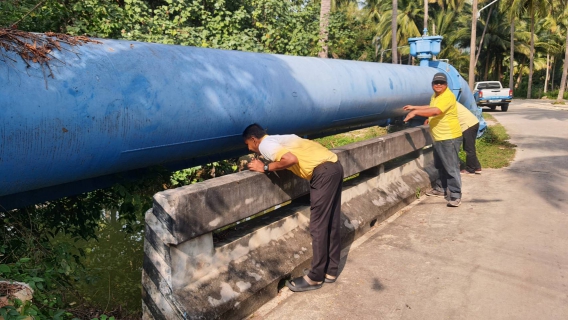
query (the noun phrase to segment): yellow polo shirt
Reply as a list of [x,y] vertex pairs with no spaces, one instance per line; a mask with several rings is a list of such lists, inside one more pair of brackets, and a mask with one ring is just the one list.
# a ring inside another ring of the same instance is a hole
[[259,146],[260,153],[266,158],[272,161],[280,161],[283,155],[289,152],[296,156],[299,163],[287,168],[299,177],[309,180],[312,178],[313,170],[320,164],[327,162],[337,162],[337,155],[318,143],[310,140],[301,138],[296,135],[265,135],[262,139]]
[[458,113],[458,121],[459,121],[462,132],[475,125],[480,122],[479,121],[475,115],[469,110],[464,106],[461,103],[457,102],[456,105],[457,105]]
[[431,133],[435,141],[440,141],[457,138],[462,136],[462,132],[458,118],[458,113],[456,105],[457,101],[454,95],[448,87],[447,89],[437,97],[434,93],[431,98],[430,105],[431,107],[435,107],[441,110],[441,114],[429,118],[429,124]]

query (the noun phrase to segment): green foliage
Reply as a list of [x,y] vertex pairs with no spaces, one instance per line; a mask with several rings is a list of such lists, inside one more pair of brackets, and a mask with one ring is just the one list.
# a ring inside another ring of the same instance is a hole
[[[236,161],[231,159],[171,173],[159,168],[148,170],[144,176],[136,180],[124,180],[112,187],[15,210],[0,213],[0,279],[8,279],[29,284],[34,290],[34,302],[23,306],[21,314],[32,315],[37,319],[54,319],[71,316],[73,312],[80,312],[81,306],[101,306],[109,305],[126,307],[131,312],[140,310],[141,289],[140,280],[143,252],[144,213],[152,204],[152,196],[158,191],[197,182],[237,171]],[[16,312],[9,307],[4,307],[6,314]]]
[[[0,309],[0,314],[6,319],[24,319],[28,316],[32,316],[37,319],[61,319],[65,315],[65,311],[61,309],[62,305],[61,296],[53,293],[61,287],[66,278],[65,274],[69,272],[70,265],[62,259],[53,259],[45,256],[43,265],[37,265],[35,260],[31,258],[20,258],[17,262],[6,264],[0,264],[0,279],[7,279],[27,283],[34,291],[34,304],[28,301],[24,304],[18,300],[13,301],[15,306],[6,306]],[[22,310],[17,311],[18,307]]]
[[355,9],[351,6],[343,10],[332,12],[329,18],[329,40],[328,44],[331,55],[335,58],[350,60],[372,61],[376,61],[374,46],[370,45],[373,41],[374,33],[371,22],[365,12]]
[[[181,0],[154,1],[146,0],[46,0],[43,4],[24,19],[18,26],[21,30],[38,32],[58,31],[76,35],[87,35],[95,37],[132,40],[233,50],[300,55],[314,55],[318,53],[319,15],[319,2],[295,0],[288,1],[274,0],[205,0],[201,1]],[[37,2],[30,0],[24,1],[8,0],[0,3],[0,25],[7,26],[24,16]]]
[[348,144],[356,142],[362,141],[381,136],[386,135],[386,129],[380,127],[374,126],[372,127],[366,128],[343,133],[316,139],[315,140],[324,146],[328,148],[336,148]]
[[176,187],[179,186],[187,185],[203,181],[212,178],[236,172],[238,170],[237,159],[230,159],[212,163],[201,166],[198,166],[173,172],[170,178],[171,185]]
[[[559,92],[558,88],[557,90],[549,91],[546,93],[544,93],[542,94],[550,99],[556,100],[558,96]],[[568,99],[568,91],[565,90],[563,97],[564,99]]]
[[104,315],[102,315],[99,317],[91,319],[92,320],[115,320],[115,317],[109,317],[103,314]]
[[0,28],[5,27],[10,27],[17,22],[16,26],[19,30],[42,32],[47,31],[64,32],[63,26],[68,18],[69,14],[64,1],[58,0],[2,0],[0,3]]

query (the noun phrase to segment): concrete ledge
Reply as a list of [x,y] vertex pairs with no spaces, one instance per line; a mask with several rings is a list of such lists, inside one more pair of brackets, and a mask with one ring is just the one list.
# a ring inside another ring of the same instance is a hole
[[[242,225],[240,229],[229,235],[225,241],[214,244],[212,233],[206,233],[174,245],[167,241],[172,240],[172,228],[168,227],[164,219],[157,218],[167,212],[148,212],[143,280],[144,294],[144,319],[240,319],[251,313],[278,293],[278,282],[291,276],[300,275],[312,259],[311,241],[307,227],[309,219],[309,204],[296,203],[273,212]],[[364,161],[377,162],[378,155],[361,156],[346,150],[341,156],[344,166],[357,170],[367,168],[360,176],[345,183],[342,195],[342,236],[344,248],[374,225],[382,221],[415,199],[419,190],[428,189],[435,174],[431,149],[418,152],[419,157],[389,168],[383,165],[365,168]],[[408,147],[408,141],[414,141],[411,136],[401,131],[393,141],[403,141],[401,148],[411,153],[418,144]],[[382,141],[375,139],[374,143],[380,145],[371,147],[364,143],[358,147],[369,150],[385,149],[396,154],[398,149],[387,146]],[[172,197],[158,206],[163,208],[163,204],[171,205]],[[179,202],[169,208],[180,209]],[[415,130],[414,134],[422,135],[422,130]],[[232,189],[231,194],[242,192]],[[185,211],[188,216],[196,212]],[[246,180],[253,176],[242,175]]]
[[[239,221],[273,206],[296,198],[309,193],[309,183],[287,171],[278,172],[279,178],[274,174],[263,174],[246,171],[209,180],[196,184],[157,193],[154,197],[153,215],[162,222],[163,228],[157,233],[164,243],[177,245],[185,241]],[[423,148],[432,142],[426,127],[418,127],[334,149],[344,168],[345,176],[350,176]]]

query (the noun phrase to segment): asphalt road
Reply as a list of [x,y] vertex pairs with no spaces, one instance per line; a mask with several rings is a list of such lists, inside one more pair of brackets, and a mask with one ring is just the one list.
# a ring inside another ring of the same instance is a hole
[[512,102],[508,112],[492,111],[492,115],[505,126],[511,137],[511,142],[518,145],[515,161],[505,169],[484,169],[482,175],[463,177],[463,204],[458,208],[447,208],[443,199],[423,197],[385,223],[371,231],[345,251],[344,266],[337,282],[311,292],[293,293],[284,288],[279,297],[257,312],[253,319],[485,319],[568,319],[568,108],[553,107],[550,103],[536,100]]

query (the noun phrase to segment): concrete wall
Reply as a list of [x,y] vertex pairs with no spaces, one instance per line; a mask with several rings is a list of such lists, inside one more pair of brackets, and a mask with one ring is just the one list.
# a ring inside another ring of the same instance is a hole
[[[154,206],[146,214],[146,226],[144,268],[142,276],[144,319],[240,319],[251,313],[278,293],[278,283],[283,280],[301,274],[311,261],[311,241],[308,230],[309,214],[309,183],[287,172],[268,175],[246,171],[159,193],[154,196]],[[375,224],[381,222],[416,198],[417,193],[430,187],[430,181],[435,177],[430,136],[425,127],[419,127],[334,149],[344,167],[345,176],[360,175],[345,182],[342,195],[342,243],[345,247]],[[291,204],[231,228],[219,234],[214,231],[290,200]]]

